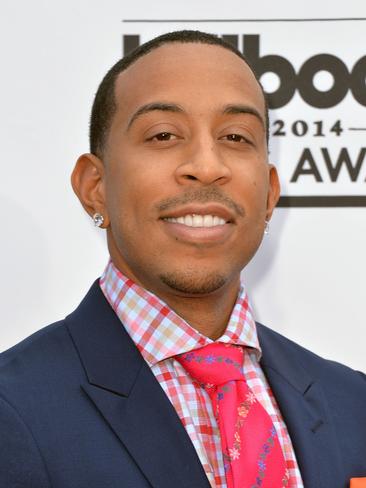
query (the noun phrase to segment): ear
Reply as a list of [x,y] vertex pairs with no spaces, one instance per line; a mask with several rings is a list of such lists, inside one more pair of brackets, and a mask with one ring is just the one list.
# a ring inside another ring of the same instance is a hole
[[278,202],[280,195],[280,184],[278,174],[276,168],[273,164],[269,164],[269,187],[267,201],[267,205],[266,220],[270,220],[272,214],[275,207]]
[[106,208],[105,201],[104,163],[99,158],[92,154],[87,153],[80,156],[77,161],[71,176],[71,183],[74,191],[84,208],[90,216],[97,212],[103,215],[104,223],[102,227],[109,227],[109,219]]

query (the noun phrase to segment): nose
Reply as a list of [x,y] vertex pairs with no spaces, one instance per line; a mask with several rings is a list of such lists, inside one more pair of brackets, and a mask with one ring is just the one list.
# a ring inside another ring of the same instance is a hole
[[231,178],[231,170],[224,158],[223,154],[220,150],[219,143],[211,136],[207,136],[198,138],[187,145],[182,156],[183,160],[176,169],[176,179],[181,184],[192,184],[193,182],[200,183],[204,185],[217,184],[221,185],[227,183]]

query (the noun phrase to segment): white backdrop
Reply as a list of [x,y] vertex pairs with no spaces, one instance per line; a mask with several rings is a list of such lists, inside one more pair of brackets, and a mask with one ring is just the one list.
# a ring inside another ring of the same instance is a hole
[[[2,234],[0,242],[1,308],[0,350],[6,349],[42,326],[61,318],[76,306],[92,282],[102,271],[108,257],[103,232],[94,228],[70,189],[69,176],[77,156],[88,149],[88,119],[93,96],[103,75],[121,55],[123,34],[139,34],[143,41],[156,34],[177,28],[198,28],[221,34],[238,34],[240,47],[243,33],[260,35],[260,55],[278,54],[290,60],[296,72],[307,59],[321,53],[331,54],[342,60],[350,70],[365,53],[365,21],[357,20],[317,22],[249,22],[244,19],[366,18],[366,5],[364,0],[343,2],[309,1],[303,4],[289,1],[269,2],[258,0],[253,5],[242,0],[187,2],[149,1],[124,2],[112,0],[103,3],[95,0],[52,2],[38,0],[18,2],[5,0],[0,7],[1,93],[1,160],[0,209]],[[271,223],[271,230],[255,259],[243,275],[251,297],[257,319],[318,353],[366,371],[365,339],[366,207],[312,208],[278,208]],[[313,108],[296,93],[289,104],[271,112],[272,132],[277,128],[276,120],[283,120],[286,135],[272,137],[271,158],[278,164],[285,195],[348,195],[366,196],[366,158],[360,157],[357,178],[352,182],[345,167],[341,170],[335,183],[331,180],[321,148],[326,148],[334,162],[343,146],[348,149],[354,167],[362,147],[366,146],[365,131],[350,131],[351,127],[366,128],[366,109],[348,92],[343,101],[333,108]],[[310,148],[322,181],[316,181],[311,161],[303,162],[302,171],[296,182],[290,182],[305,146]],[[293,122],[304,120],[309,131],[302,137],[291,132]],[[324,70],[316,80],[319,89],[325,90],[332,81]],[[314,121],[323,121],[325,135],[316,139],[314,135]],[[270,91],[276,89],[277,78],[268,74],[263,79]],[[202,20],[199,22],[141,22],[142,19]],[[339,135],[329,130],[340,119],[344,131]],[[222,22],[202,22],[215,18]],[[140,22],[123,22],[132,18]],[[310,167],[312,174],[304,174]]]

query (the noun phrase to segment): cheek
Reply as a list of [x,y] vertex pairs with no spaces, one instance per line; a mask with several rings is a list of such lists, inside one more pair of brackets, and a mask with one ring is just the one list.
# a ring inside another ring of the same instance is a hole
[[235,175],[235,194],[238,202],[241,202],[245,209],[247,217],[260,218],[266,211],[269,182],[268,169],[263,163],[258,161],[258,164],[244,165],[240,172]]
[[152,209],[152,204],[159,194],[156,182],[152,181],[152,175],[148,172],[137,169],[133,163],[125,164],[121,162],[117,169],[108,175],[106,186],[106,199],[108,212],[115,226],[133,231],[134,226],[139,224],[143,220],[149,219]]

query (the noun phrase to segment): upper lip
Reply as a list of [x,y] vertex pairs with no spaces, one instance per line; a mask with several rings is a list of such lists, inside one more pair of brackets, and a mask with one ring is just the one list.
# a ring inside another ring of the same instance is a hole
[[167,212],[160,216],[161,219],[170,218],[175,218],[182,217],[188,215],[211,215],[219,217],[223,219],[228,223],[233,223],[235,219],[233,212],[226,207],[216,203],[210,204],[191,204],[179,207],[171,210]]

